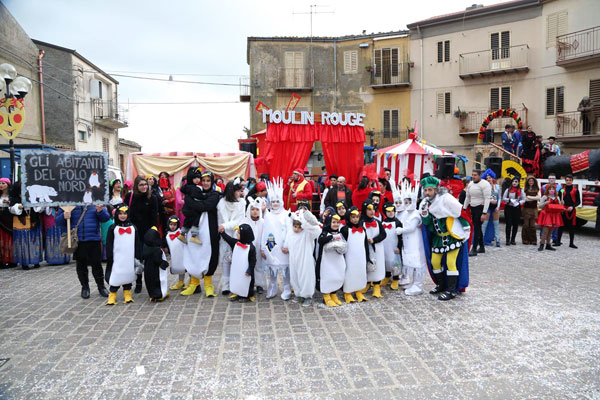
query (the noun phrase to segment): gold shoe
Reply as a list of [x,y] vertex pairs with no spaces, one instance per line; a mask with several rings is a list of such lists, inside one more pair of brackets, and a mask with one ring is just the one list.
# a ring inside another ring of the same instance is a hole
[[331,299],[331,295],[329,294],[323,294],[323,297],[325,305],[329,307],[337,307],[337,304]]
[[200,283],[199,279],[193,276],[191,276],[190,282],[188,286],[185,290],[181,291],[180,294],[185,296],[189,296],[195,293],[196,292],[196,288],[198,287]]
[[116,302],[117,296],[117,292],[109,292],[108,300],[107,301],[105,305],[117,305],[117,300]]
[[232,295],[228,296],[228,298],[230,301],[234,301],[237,300],[238,296],[237,294],[230,294]]
[[363,294],[367,292],[371,287],[372,283],[370,282],[368,282],[365,288],[360,291]]
[[175,284],[168,288],[171,290],[182,290],[180,289],[184,288],[184,281],[182,280],[178,280]]
[[251,296],[248,298],[250,302],[255,302],[256,299],[255,296]]
[[386,276],[381,282],[381,287],[386,287],[390,280],[390,278]]
[[360,302],[368,301],[368,300],[363,294],[361,291],[356,291],[355,293],[357,301]]
[[199,237],[193,236],[190,238],[190,242],[197,243],[195,244],[200,244],[201,246],[202,242],[203,241],[201,241],[197,238]]
[[335,293],[334,293],[330,295],[331,300],[339,306],[341,306],[343,304],[339,299]]
[[207,297],[215,297],[214,288],[214,286],[212,284],[212,276],[204,276],[204,285],[206,296]]
[[124,295],[124,303],[133,303],[134,301],[131,294],[131,290],[125,290],[123,291]]
[[376,284],[375,284],[373,288],[373,292],[372,296],[378,298],[383,298],[383,296],[381,293],[381,289],[380,285]]
[[176,238],[179,240],[186,244],[187,244],[187,240],[185,236],[184,235],[180,235]]
[[393,280],[390,286],[390,289],[395,291],[399,289],[399,280]]
[[344,293],[345,302],[347,303],[351,303],[356,302],[356,301],[352,295],[351,293]]

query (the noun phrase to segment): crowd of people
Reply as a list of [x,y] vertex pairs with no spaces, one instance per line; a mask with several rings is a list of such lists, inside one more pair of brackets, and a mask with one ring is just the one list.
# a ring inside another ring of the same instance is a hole
[[[70,263],[70,254],[61,252],[59,243],[68,219],[77,229],[77,247],[73,255],[83,298],[90,298],[89,265],[101,296],[108,297],[107,305],[117,305],[117,292],[122,285],[125,304],[133,301],[132,290],[140,294],[145,283],[151,301],[162,301],[175,289],[186,297],[203,291],[208,298],[216,296],[212,278],[218,268],[221,272],[220,292],[234,301],[255,301],[257,293],[273,299],[279,292],[282,299],[310,306],[315,292],[321,292],[325,305],[334,307],[347,303],[367,301],[369,290],[373,298],[384,297],[383,288],[403,290],[406,295],[423,294],[423,277],[428,265],[436,288],[430,292],[442,300],[450,300],[468,285],[468,258],[485,252],[484,233],[492,222],[495,245],[500,248],[499,210],[503,205],[506,224],[505,245],[515,245],[520,219],[523,245],[539,245],[538,250],[553,250],[562,244],[563,231],[569,233],[569,247],[575,249],[575,208],[581,204],[581,196],[569,174],[562,187],[551,174],[547,184],[540,186],[536,178],[528,175],[524,189],[518,177],[499,185],[493,170],[473,171],[472,180],[459,196],[435,177],[425,174],[420,181],[408,176],[398,184],[390,180],[390,170],[374,180],[364,175],[353,192],[344,177],[331,174],[320,183],[305,179],[303,171],[297,170],[286,183],[261,175],[260,180],[236,178],[227,182],[200,168],[191,168],[176,191],[168,173],[135,177],[133,182],[110,181],[110,204],[78,206],[71,211],[47,207],[29,208],[20,204],[19,184],[12,188],[9,179],[1,178],[0,247],[3,267],[37,268],[43,259],[50,265]],[[311,206],[314,191],[320,192],[321,205]],[[168,288],[169,273],[178,277],[176,283]],[[278,285],[279,274],[283,284],[280,292]]]

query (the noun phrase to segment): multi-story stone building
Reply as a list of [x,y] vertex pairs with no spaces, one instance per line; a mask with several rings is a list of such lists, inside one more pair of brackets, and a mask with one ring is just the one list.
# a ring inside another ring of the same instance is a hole
[[[597,17],[600,13],[600,2],[592,0],[516,0],[483,7],[479,6],[409,24],[411,61],[415,64],[411,72],[411,119],[419,121],[420,135],[439,146],[454,152],[464,154],[471,160],[482,160],[474,149],[478,129],[490,111],[510,107],[519,113],[525,124],[531,124],[534,131],[545,138],[556,136],[563,145],[563,152],[574,153],[586,148],[597,147],[600,142],[598,123],[585,135],[577,107],[584,96],[590,96],[596,107],[600,106],[600,30]],[[507,118],[498,118],[488,126],[496,131],[495,141],[499,142],[506,123],[515,122]]]
[[[336,37],[248,37],[247,60],[250,68],[249,93],[243,93],[240,100],[249,102],[251,126],[251,131],[255,133],[265,128],[261,113],[255,110],[260,101],[271,109],[286,109],[293,92],[302,97],[294,110],[299,111],[357,112],[365,114],[366,144],[384,147],[404,140],[408,128],[412,126],[410,116],[410,89],[411,81],[408,51],[409,40],[406,31]],[[321,149],[317,141],[309,165],[314,168],[322,164],[319,157]]]
[[108,153],[109,165],[121,168],[119,157],[119,129],[127,127],[127,119],[124,110],[118,105],[117,98],[118,81],[74,50],[37,40],[33,41],[44,53],[44,63],[43,68],[45,85],[53,89],[44,91],[44,103],[47,144],[61,148],[82,151],[100,151]]

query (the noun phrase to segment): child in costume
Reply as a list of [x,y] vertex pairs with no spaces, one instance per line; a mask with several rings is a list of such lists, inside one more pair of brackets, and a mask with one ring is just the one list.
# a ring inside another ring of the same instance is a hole
[[562,211],[561,202],[555,185],[547,184],[543,195],[539,202],[539,206],[541,210],[538,216],[537,223],[542,228],[542,237],[538,251],[543,251],[545,242],[545,249],[548,250],[554,251],[556,250],[551,244],[551,235],[553,230],[563,225]]
[[[369,261],[369,245],[364,226],[360,219],[360,213],[357,208],[353,206],[348,211],[347,229],[348,227],[347,250],[344,256],[346,265],[343,288],[346,303],[351,303],[357,300],[360,302],[367,301],[361,291],[367,286],[367,264]],[[356,300],[353,298],[352,293],[356,294]]]
[[336,212],[337,214],[340,218],[340,224],[345,226],[346,224],[347,210],[346,204],[344,201],[340,201],[336,203]]
[[371,200],[366,200],[362,206],[361,220],[364,225],[369,245],[370,262],[367,271],[367,286],[364,290],[364,293],[373,285],[373,297],[382,298],[380,283],[385,277],[385,254],[383,241],[386,237],[386,232],[380,221],[375,218],[376,206]]
[[293,302],[298,303],[302,302],[302,306],[307,307],[311,306],[316,283],[315,268],[315,261],[313,256],[315,247],[315,241],[321,232],[317,219],[311,212],[298,204],[298,210],[291,214],[290,221],[283,251],[289,254],[291,284],[295,295]]
[[183,259],[185,247],[184,249],[185,244],[177,238],[181,237],[180,223],[179,219],[173,214],[167,221],[168,232],[165,237],[171,260],[170,265],[170,271],[173,275],[177,274],[179,279],[174,285],[168,288],[172,290],[180,290],[184,288],[185,270]]
[[[244,223],[249,225],[252,229],[254,237],[253,244],[256,249],[260,249],[260,247],[264,223],[262,216],[263,205],[265,204],[265,198],[258,197],[251,200],[246,211],[246,216]],[[254,269],[254,279],[256,287],[256,292],[261,295],[266,287],[266,276],[262,257],[258,256],[256,258],[256,263]],[[264,182],[259,182],[259,184],[264,184]]]
[[156,227],[151,227],[144,236],[144,243],[142,256],[144,263],[144,279],[149,295],[151,301],[164,301],[170,294],[168,291],[168,274],[166,269],[170,266],[162,249],[163,242]]
[[[233,229],[243,222],[245,215],[245,200],[242,198],[243,194],[243,189],[240,178],[236,178],[232,181],[227,183],[224,196],[219,202],[217,207],[218,211],[219,234],[224,232],[231,237],[234,235]],[[223,240],[221,240],[219,249],[220,263],[222,269],[221,286],[222,294],[227,296],[230,292],[229,284],[232,253],[231,247]]]
[[347,227],[341,225],[341,217],[336,214],[329,217],[325,220],[323,230],[318,239],[319,249],[316,265],[316,275],[319,279],[319,289],[323,296],[324,302],[328,307],[336,307],[343,304],[337,297],[336,292],[343,287],[346,267],[344,256],[347,247],[348,231]]
[[202,244],[201,240],[198,237],[198,229],[200,214],[193,206],[193,202],[204,199],[204,195],[201,183],[201,179],[202,173],[200,168],[190,168],[187,173],[186,184],[180,188],[180,192],[185,195],[184,200],[184,204],[182,210],[184,217],[184,223],[181,229],[181,234],[177,237],[182,242],[187,243],[187,233],[190,232],[191,236],[190,241],[198,244]]
[[386,233],[386,237],[383,241],[383,245],[385,254],[385,277],[381,283],[381,287],[385,287],[390,280],[390,277],[392,282],[390,286],[390,290],[399,290],[400,275],[402,271],[402,261],[400,256],[402,247],[402,238],[396,232],[397,228],[403,227],[401,223],[396,217],[396,210],[394,204],[391,202],[387,202],[383,208],[385,215],[382,225]]
[[270,208],[265,214],[261,241],[260,244],[261,257],[264,265],[269,275],[269,280],[267,288],[267,299],[277,296],[278,288],[277,278],[280,270],[283,278],[283,290],[281,296],[282,300],[288,300],[291,296],[289,260],[289,255],[284,253],[282,250],[285,245],[288,225],[288,211],[284,209],[283,196],[283,184],[281,180],[271,182],[267,182],[268,197],[270,204]]
[[225,232],[220,233],[222,238],[232,249],[232,255],[230,281],[230,289],[231,293],[229,300],[239,300],[242,302],[255,301],[254,292],[254,273],[256,262],[256,250],[253,243],[255,239],[251,226],[246,223],[232,229],[236,232],[237,239],[230,236]]
[[[424,236],[426,256],[430,259],[432,271],[432,278],[436,284],[436,288],[429,292],[433,294],[440,294],[438,299],[444,301],[454,299],[456,290],[465,288],[468,284],[468,241],[471,228],[467,220],[461,217],[462,205],[455,197],[448,193],[438,193],[440,181],[431,175],[421,180],[424,196],[420,206],[423,225],[427,228],[428,235]],[[442,275],[445,270],[446,276]]]
[[390,185],[392,190],[392,194],[394,205],[396,209],[396,218],[400,219],[401,214],[404,210],[404,203],[400,189],[399,189],[394,180],[390,180]]
[[380,221],[384,218],[383,217],[380,211],[381,207],[381,194],[378,190],[374,190],[369,194],[369,198],[372,202],[374,209],[374,218]]
[[403,182],[402,188],[403,206],[404,211],[400,214],[400,220],[402,227],[396,229],[396,233],[402,236],[402,251],[403,271],[412,282],[405,289],[405,295],[418,295],[423,293],[423,274],[426,269],[426,264],[421,225],[421,216],[419,212],[416,208],[419,189],[419,183],[413,187],[407,182]]
[[123,203],[115,207],[114,224],[109,227],[107,233],[106,249],[107,263],[105,275],[105,279],[109,286],[109,295],[106,305],[117,305],[117,292],[120,286],[123,286],[124,303],[130,303],[134,302],[131,293],[132,283],[136,281],[136,267],[140,267],[140,261],[142,254],[142,241],[136,228],[129,219],[129,207]]

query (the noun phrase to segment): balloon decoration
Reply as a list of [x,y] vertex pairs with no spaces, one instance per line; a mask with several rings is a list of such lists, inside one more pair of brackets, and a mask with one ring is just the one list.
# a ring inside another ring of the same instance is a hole
[[513,118],[517,125],[518,130],[521,131],[523,128],[523,123],[520,117],[517,112],[511,109],[500,109],[495,111],[487,116],[484,120],[480,127],[478,135],[478,143],[481,143],[484,139],[486,130],[488,126],[494,118],[505,117],[509,117]]

